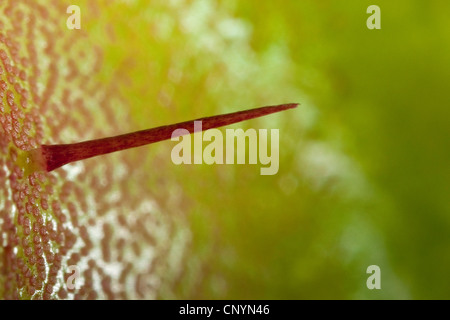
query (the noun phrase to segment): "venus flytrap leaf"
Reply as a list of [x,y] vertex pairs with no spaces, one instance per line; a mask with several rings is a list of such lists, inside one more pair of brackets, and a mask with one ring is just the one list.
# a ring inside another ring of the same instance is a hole
[[[191,226],[187,217],[195,208],[185,192],[172,193],[189,182],[179,183],[170,170],[170,160],[166,163],[153,158],[125,153],[115,159],[104,157],[101,167],[87,162],[81,171],[60,169],[48,173],[48,154],[70,161],[68,150],[77,145],[82,147],[71,154],[86,158],[167,139],[180,124],[161,131],[162,127],[116,137],[84,142],[63,147],[43,145],[46,139],[62,144],[63,137],[80,136],[87,133],[100,138],[104,122],[116,131],[121,124],[132,125],[125,113],[132,104],[138,113],[144,101],[154,101],[162,97],[171,97],[158,102],[167,107],[171,99],[191,100],[191,95],[166,93],[166,88],[183,80],[183,70],[176,62],[186,40],[198,38],[181,32],[172,36],[180,45],[170,46],[159,37],[152,18],[136,19],[140,27],[130,26],[128,16],[133,14],[135,6],[127,8],[104,1],[99,1],[97,13],[87,9],[93,1],[82,0],[79,4],[83,14],[82,30],[69,30],[64,23],[67,18],[66,9],[71,3],[65,0],[8,0],[0,2],[0,155],[0,233],[4,246],[0,251],[0,299],[147,299],[170,296],[183,285],[177,281],[195,274],[195,281],[203,281],[209,274],[186,268],[196,257],[190,243]],[[205,120],[201,131],[287,109],[296,105],[285,105],[214,117]],[[199,81],[190,81],[183,84],[184,92],[195,90],[206,93],[198,98],[203,102],[218,95],[208,95],[207,71],[193,67],[192,74],[201,76]],[[222,64],[221,56],[210,58],[210,52],[202,50],[191,57],[196,61],[207,59],[218,65]],[[147,71],[148,60],[169,70],[167,77]],[[131,37],[140,30],[150,31],[145,45]],[[143,83],[155,85],[155,93],[140,92],[139,87]],[[132,171],[136,166],[144,164],[156,170]],[[159,11],[168,18],[174,12],[169,7]],[[109,55],[117,46],[121,48],[118,59]],[[189,285],[185,297],[192,296],[193,286]],[[228,79],[230,74],[226,70],[217,75]],[[192,132],[193,121],[183,127]],[[156,5],[139,4],[157,11]],[[224,55],[236,49],[230,45]],[[78,266],[80,280],[73,272]],[[125,19],[118,13],[126,9]],[[199,267],[207,262],[198,260]],[[164,55],[152,55],[157,50]]]

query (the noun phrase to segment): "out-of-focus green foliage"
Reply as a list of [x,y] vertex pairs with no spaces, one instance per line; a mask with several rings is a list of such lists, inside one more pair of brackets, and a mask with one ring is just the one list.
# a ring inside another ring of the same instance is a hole
[[[123,96],[131,102],[130,114],[136,121],[134,130],[224,112],[286,102],[300,102],[301,108],[232,127],[280,129],[280,170],[276,176],[259,176],[259,165],[174,166],[167,178],[174,186],[173,195],[183,191],[191,199],[185,210],[192,227],[192,256],[187,265],[189,277],[180,280],[181,286],[175,297],[162,294],[161,298],[270,298],[274,299],[321,298],[450,298],[448,271],[450,264],[449,166],[450,140],[448,82],[450,78],[449,3],[441,1],[255,1],[143,1],[103,1],[84,7],[83,29],[98,42],[105,52],[101,79],[111,79],[116,69],[127,70],[128,79],[120,79]],[[373,264],[379,265],[382,273],[382,290],[368,290],[366,268]],[[366,28],[367,8],[372,3],[381,7],[381,31]],[[147,148],[163,161],[169,161],[172,142]],[[100,19],[88,19],[94,7],[101,11]],[[105,29],[111,37],[104,40]]]

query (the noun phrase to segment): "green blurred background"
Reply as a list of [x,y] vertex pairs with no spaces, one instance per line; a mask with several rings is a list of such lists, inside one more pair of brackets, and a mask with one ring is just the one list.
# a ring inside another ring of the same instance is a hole
[[[439,1],[235,1],[128,1],[77,1],[82,10],[82,28],[104,52],[104,63],[99,75],[100,81],[110,81],[120,73],[120,90],[131,106],[129,112],[134,122],[126,129],[133,130],[253,107],[291,102],[302,103],[298,109],[237,125],[230,128],[280,128],[280,170],[276,176],[260,176],[259,165],[173,165],[165,175],[169,185],[176,185],[172,193],[183,192],[190,201],[185,208],[193,239],[190,256],[185,267],[187,276],[180,280],[176,291],[161,292],[160,298],[285,299],[383,299],[450,298],[449,274],[450,256],[449,207],[450,151],[448,82],[450,78],[450,3]],[[368,30],[366,8],[373,3],[381,7],[381,30]],[[373,264],[381,267],[381,290],[368,290],[366,268]],[[170,152],[175,143],[167,142],[145,149],[162,161],[170,161]]]

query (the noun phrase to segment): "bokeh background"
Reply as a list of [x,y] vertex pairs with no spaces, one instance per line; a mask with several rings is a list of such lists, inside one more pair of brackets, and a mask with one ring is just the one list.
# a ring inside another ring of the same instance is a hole
[[[100,127],[105,134],[114,134],[259,106],[293,102],[302,104],[296,109],[229,127],[280,129],[280,170],[275,176],[260,176],[260,165],[173,165],[169,154],[175,143],[170,141],[125,152],[138,159],[144,152],[147,161],[136,161],[134,175],[145,172],[151,177],[145,182],[155,194],[149,195],[136,193],[141,197],[163,196],[167,206],[182,197],[175,210],[182,215],[189,244],[180,266],[183,272],[169,289],[162,286],[155,298],[171,299],[450,299],[449,275],[450,257],[450,128],[450,108],[448,90],[450,75],[450,3],[439,1],[402,0],[396,1],[203,1],[83,1],[71,1],[81,7],[83,30],[64,30],[64,34],[82,31],[87,43],[102,51],[102,65],[92,77],[101,84],[114,83],[123,100],[114,107],[130,120],[109,131],[107,122],[90,118],[91,125]],[[381,7],[381,30],[368,30],[366,8],[373,3]],[[374,264],[381,268],[381,290],[368,290],[366,268]],[[121,159],[111,154],[111,161],[118,163]],[[78,136],[67,137],[77,142]]]

